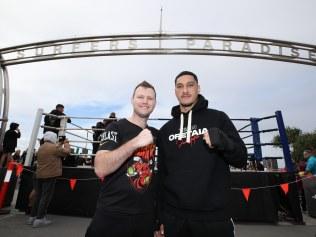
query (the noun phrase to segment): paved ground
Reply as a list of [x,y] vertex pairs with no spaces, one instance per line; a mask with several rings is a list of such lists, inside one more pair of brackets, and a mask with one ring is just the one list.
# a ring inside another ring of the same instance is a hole
[[[84,236],[87,227],[90,221],[90,218],[85,218],[53,215],[49,215],[49,219],[53,220],[53,224],[49,226],[35,229],[25,224],[27,217],[24,213],[12,209],[10,214],[4,215],[0,215],[0,237],[40,237],[44,236],[51,237],[77,237]],[[243,223],[236,224],[236,237],[312,237],[316,237],[316,220],[305,215],[304,218],[306,225],[295,225],[285,222],[280,223],[277,225],[273,225],[253,223]]]
[[[23,213],[13,208],[18,193],[16,192],[13,199],[12,207],[9,214],[4,215],[0,215],[0,237],[74,237],[79,237],[84,236],[91,219],[89,218],[75,217],[55,215],[48,215],[48,218],[54,222],[49,226],[35,229],[30,226],[26,225],[26,220],[29,218]],[[276,225],[257,223],[236,223],[236,237],[316,237],[316,219],[312,218],[305,214],[303,214],[306,225],[293,225],[288,222],[280,222]]]

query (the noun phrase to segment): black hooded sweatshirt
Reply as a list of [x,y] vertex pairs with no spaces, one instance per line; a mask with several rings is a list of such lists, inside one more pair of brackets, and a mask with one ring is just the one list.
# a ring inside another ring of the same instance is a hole
[[[183,218],[187,218],[193,220],[226,220],[230,218],[228,206],[230,187],[230,172],[229,165],[241,168],[246,164],[247,156],[247,150],[236,129],[227,115],[223,112],[212,109],[208,109],[208,101],[203,96],[199,95],[197,102],[190,112],[181,115],[180,107],[179,105],[172,108],[172,114],[173,118],[164,125],[160,130],[158,138],[158,172],[161,184],[160,197],[160,206],[162,210]],[[214,148],[210,148],[203,139],[203,135],[208,130],[210,139]]]

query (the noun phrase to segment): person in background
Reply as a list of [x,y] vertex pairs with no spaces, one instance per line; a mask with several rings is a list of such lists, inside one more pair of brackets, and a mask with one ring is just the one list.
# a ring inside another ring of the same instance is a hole
[[312,175],[316,175],[316,155],[315,157],[316,152],[314,148],[315,147],[310,147],[312,148],[305,149],[303,153],[304,159],[307,160],[306,166],[304,174],[306,175],[310,174]]
[[303,185],[302,178],[301,180],[300,175],[304,176],[306,167],[306,165],[308,157],[307,154],[311,151],[308,149],[303,151],[303,159],[299,160],[296,166],[297,167],[298,177],[297,184],[299,196],[300,202],[301,207],[302,211],[306,212],[306,199],[304,190]]
[[301,178],[302,185],[303,187],[299,193],[300,197],[301,205],[303,211],[307,211],[308,215],[312,216],[313,218],[315,215],[314,202],[314,198],[316,187],[316,180],[314,176],[316,175],[316,151],[314,146],[310,146],[304,150],[303,153],[304,160],[307,160],[305,170],[299,172],[299,175]]
[[53,195],[56,181],[57,177],[62,176],[62,158],[68,156],[70,153],[70,146],[68,140],[64,140],[62,144],[58,142],[56,133],[51,131],[47,131],[44,135],[44,144],[39,147],[37,154],[37,159],[36,180],[35,185],[36,199],[33,206],[31,211],[31,215],[28,220],[27,224],[31,225],[35,228],[51,224],[51,221],[46,218],[46,213],[50,202]]
[[[96,126],[91,127],[94,129],[94,128],[99,129],[103,129],[103,130],[94,130],[93,137],[93,139],[94,143],[92,144],[93,148],[93,154],[95,155],[97,152],[99,148],[99,144],[101,143],[95,143],[100,141],[100,136],[103,132],[104,133],[104,129],[111,124],[112,122],[117,121],[116,116],[114,112],[111,112],[111,113],[108,119],[105,119],[101,122],[97,122]],[[92,165],[93,167],[94,163],[95,156],[92,156]]]
[[[52,128],[44,127],[43,133],[45,134],[47,131],[51,131],[57,134],[58,137],[58,131],[60,131],[56,128],[59,128],[61,119],[56,117],[54,117],[57,116],[66,116],[64,113],[64,105],[60,104],[57,104],[54,110],[51,111],[50,114],[55,115],[53,116],[47,115],[45,115],[44,120],[44,126],[48,126]],[[67,121],[69,123],[71,123],[71,119],[69,117]]]
[[12,157],[15,162],[20,163],[21,161],[21,150],[19,149],[17,149],[13,155]]
[[[103,130],[92,130],[94,131],[93,134],[93,141],[95,142],[99,142],[99,139],[100,135],[105,131]],[[104,129],[104,123],[102,122],[97,122],[95,126],[92,127],[92,129]],[[97,153],[99,147],[99,143],[93,143],[92,146],[93,146],[93,150],[92,153],[95,154]],[[93,161],[92,163],[94,163]]]
[[11,161],[12,161],[12,153],[15,152],[15,149],[17,145],[17,141],[21,136],[21,134],[19,128],[19,124],[14,122],[10,124],[10,126],[9,130],[7,130],[4,136],[3,145],[3,153],[0,160],[0,168],[2,167],[6,167],[8,162]]
[[110,118],[106,119],[103,120],[104,128],[107,128],[112,122],[117,121],[117,118],[115,112],[111,112],[109,117]]

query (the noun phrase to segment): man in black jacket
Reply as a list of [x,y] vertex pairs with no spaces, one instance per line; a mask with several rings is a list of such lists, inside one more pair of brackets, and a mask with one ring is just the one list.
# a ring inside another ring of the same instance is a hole
[[6,167],[7,163],[10,161],[12,161],[12,153],[15,152],[15,149],[17,145],[17,138],[18,140],[21,136],[21,134],[19,128],[19,124],[14,122],[10,124],[10,129],[5,132],[3,143],[3,153],[0,160],[0,168],[2,167]]
[[183,71],[175,78],[175,94],[180,104],[172,108],[172,119],[165,124],[160,130],[158,138],[158,171],[161,182],[160,203],[161,211],[160,215],[161,227],[160,234],[164,233],[166,237],[207,236],[213,236],[230,237],[234,236],[234,228],[228,209],[230,186],[230,171],[229,166],[242,167],[246,164],[247,156],[246,148],[237,131],[228,116],[223,112],[208,108],[208,101],[201,95],[197,77],[193,72]]
[[[93,135],[93,139],[94,143],[92,145],[93,148],[92,153],[95,155],[97,152],[99,148],[99,143],[95,143],[98,142],[99,142],[101,138],[101,134],[104,133],[104,129],[105,129],[109,126],[112,122],[117,121],[116,115],[115,112],[111,112],[111,113],[108,119],[104,119],[103,122],[97,122],[95,126],[92,126],[92,129],[103,129],[103,130],[94,130]],[[94,164],[94,160],[95,156],[93,156],[92,159],[92,167]]]
[[[49,128],[45,127],[43,131],[44,135],[46,133],[44,132],[50,131],[55,132],[57,135],[58,137],[58,131],[60,130],[56,129],[60,127],[60,123],[61,119],[56,117],[57,116],[66,116],[64,113],[64,106],[61,104],[57,104],[55,109],[50,112],[50,114],[55,115],[55,116],[46,115],[44,118],[44,125],[47,126],[52,127],[54,128]],[[71,119],[69,117],[67,121],[69,123],[71,123]]]

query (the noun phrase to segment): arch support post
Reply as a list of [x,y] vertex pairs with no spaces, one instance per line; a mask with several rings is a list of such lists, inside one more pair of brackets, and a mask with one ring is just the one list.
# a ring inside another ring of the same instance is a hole
[[1,117],[0,119],[1,123],[0,134],[0,143],[1,145],[3,141],[6,128],[8,119],[9,103],[9,78],[7,68],[2,65],[1,64],[0,71],[0,113]]

